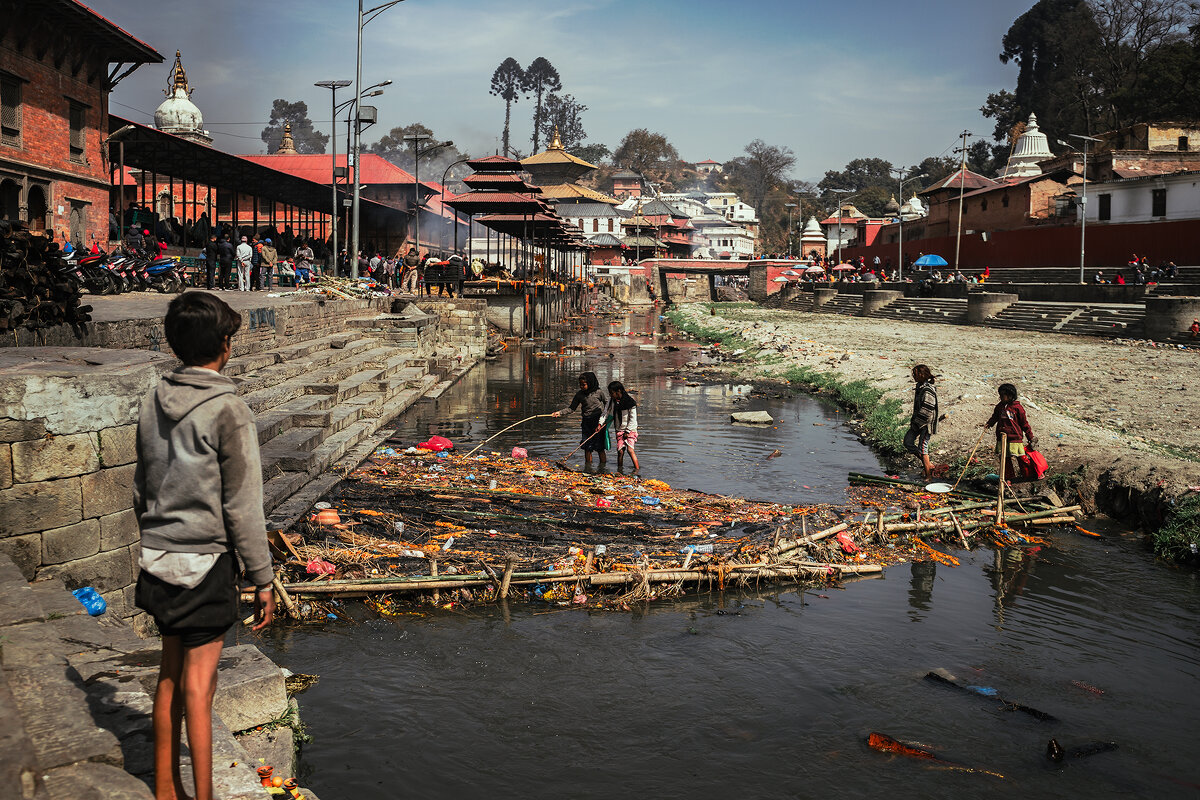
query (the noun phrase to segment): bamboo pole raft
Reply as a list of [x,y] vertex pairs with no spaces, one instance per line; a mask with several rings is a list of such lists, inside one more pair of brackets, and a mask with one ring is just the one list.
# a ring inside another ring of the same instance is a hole
[[567,605],[627,608],[629,603],[684,593],[781,584],[825,586],[861,576],[881,575],[888,566],[922,558],[957,563],[949,553],[930,547],[926,540],[940,541],[945,548],[1012,547],[1045,542],[1020,527],[1074,524],[1078,506],[1055,508],[1036,499],[1005,497],[1004,506],[1013,505],[1001,527],[996,524],[997,499],[968,490],[941,497],[896,479],[851,474],[850,502],[843,505],[792,506],[677,489],[659,481],[557,470],[545,462],[508,458],[495,453],[470,457],[384,447],[329,494],[323,511],[272,538],[285,569],[276,589],[289,617],[324,616],[325,604],[339,599],[362,598],[382,613],[396,612],[398,602],[434,602],[443,607],[524,597]]

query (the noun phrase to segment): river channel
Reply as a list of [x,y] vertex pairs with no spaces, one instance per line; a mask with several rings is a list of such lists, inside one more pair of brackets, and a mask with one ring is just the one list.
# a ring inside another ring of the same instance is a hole
[[[270,629],[257,642],[279,665],[322,678],[301,697],[302,716],[313,741],[302,750],[301,777],[322,799],[620,797],[754,798],[889,795],[893,797],[1195,797],[1200,789],[1198,678],[1200,674],[1200,581],[1195,573],[1157,565],[1138,542],[1115,531],[1099,542],[1063,531],[1041,550],[960,553],[961,566],[903,565],[830,591],[698,594],[621,613],[566,609],[535,602],[379,618],[357,605],[328,625]],[[675,340],[678,351],[665,352],[656,314],[637,315],[557,342],[521,347],[473,370],[438,401],[422,403],[397,421],[399,437],[415,443],[436,432],[468,448],[514,421],[566,405],[584,369],[624,382],[639,398],[641,473],[682,487],[799,504],[844,500],[846,472],[881,469],[836,409],[808,397],[751,396],[751,386],[698,384],[672,369],[699,358],[699,349]],[[579,418],[534,420],[487,446],[503,453],[518,443],[536,457],[559,459],[579,441]],[[1048,723],[981,697],[921,679],[936,667],[1058,718]],[[926,747],[970,771],[885,755],[866,747],[873,730]],[[1043,757],[1051,737],[1068,750],[1097,741],[1116,742],[1120,749],[1056,764]],[[766,409],[777,421],[770,428],[729,425],[730,411]],[[592,347],[567,357],[545,356],[565,345]]]

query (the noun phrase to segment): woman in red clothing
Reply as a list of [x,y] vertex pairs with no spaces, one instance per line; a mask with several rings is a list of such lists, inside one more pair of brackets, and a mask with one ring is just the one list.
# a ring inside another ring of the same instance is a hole
[[[1005,456],[1005,469],[1002,478],[1008,480],[1019,474],[1017,467],[1017,459],[1025,455],[1025,440],[1031,448],[1036,445],[1037,441],[1028,422],[1025,410],[1017,398],[1016,386],[1006,382],[998,388],[1000,402],[996,405],[990,418],[983,425],[986,429],[996,425],[997,446],[996,451],[998,455]],[[1001,452],[1001,435],[1007,435],[1007,454]]]

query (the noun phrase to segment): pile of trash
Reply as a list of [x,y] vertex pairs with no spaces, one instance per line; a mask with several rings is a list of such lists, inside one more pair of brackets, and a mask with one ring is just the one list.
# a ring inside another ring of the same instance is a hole
[[[962,546],[1041,547],[1046,541],[987,517],[987,502],[959,494],[951,498],[883,478],[850,489],[844,505],[794,506],[698,492],[632,476],[578,472],[559,464],[529,459],[517,448],[513,453],[457,454],[448,439],[435,438],[404,449],[384,446],[352,473],[294,530],[273,536],[278,555],[285,563],[284,591],[310,598],[367,597],[374,608],[395,610],[404,600],[430,600],[444,607],[522,597],[566,605],[626,608],[635,601],[762,582],[828,586],[856,576],[881,574],[885,566],[913,560],[933,560],[952,566],[959,562],[948,550]],[[1012,510],[1011,524],[1070,520],[1072,509],[1041,509]],[[304,603],[324,615],[319,603]]]

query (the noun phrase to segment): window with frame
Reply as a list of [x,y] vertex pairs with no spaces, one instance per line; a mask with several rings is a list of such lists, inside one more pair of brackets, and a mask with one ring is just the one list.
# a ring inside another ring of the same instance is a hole
[[1164,188],[1152,190],[1152,216],[1157,217],[1165,217],[1167,212],[1167,190]]
[[1112,198],[1111,194],[1100,194],[1098,198],[1098,219],[1101,221],[1107,221],[1111,220],[1111,202]]
[[0,144],[4,144],[19,147],[21,143],[21,124],[22,120],[21,107],[22,82],[13,76],[0,74]]
[[87,107],[77,102],[70,102],[68,111],[69,133],[69,160],[78,163],[84,163],[86,116]]

